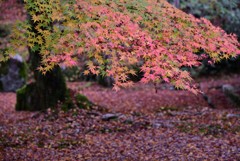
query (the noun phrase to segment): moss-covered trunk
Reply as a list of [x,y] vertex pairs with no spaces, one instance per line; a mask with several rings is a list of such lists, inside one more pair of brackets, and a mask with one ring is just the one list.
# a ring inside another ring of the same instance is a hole
[[17,91],[17,99],[16,110],[27,110],[29,111],[44,110],[50,107],[55,107],[59,101],[63,102],[65,98],[66,94],[66,86],[65,81],[62,75],[61,71],[59,67],[56,67],[52,72],[45,75],[45,76],[41,75],[41,73],[38,74],[38,78],[35,82],[28,84],[22,88]]
[[50,107],[55,107],[59,101],[63,102],[65,98],[67,91],[66,83],[61,70],[59,66],[56,66],[53,70],[49,72],[44,75],[39,71],[38,72],[37,68],[40,64],[41,59],[40,55],[37,50],[34,52],[30,50],[30,56],[31,70],[34,71],[34,82],[27,85],[17,91],[17,99],[16,110],[30,110],[28,111],[44,110]]

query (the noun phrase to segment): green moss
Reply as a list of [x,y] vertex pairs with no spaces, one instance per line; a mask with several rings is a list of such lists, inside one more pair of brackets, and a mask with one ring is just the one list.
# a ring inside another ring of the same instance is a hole
[[23,94],[26,93],[27,87],[25,84],[23,87],[17,90],[18,95],[19,94]]
[[79,108],[90,109],[92,105],[92,102],[89,101],[87,97],[81,94],[77,94],[75,97],[76,103]]
[[76,107],[83,109],[90,109],[92,107],[93,103],[89,101],[87,97],[81,94],[75,94],[75,92],[68,89],[66,93],[65,101],[64,102],[61,106],[61,109],[64,111],[68,111],[68,110],[73,108]]
[[57,142],[58,144],[57,148],[62,149],[68,148],[76,146],[80,146],[81,144],[85,144],[86,142],[87,141],[83,139],[79,140],[67,139],[61,139]]
[[216,125],[212,124],[210,125],[199,125],[198,129],[200,133],[204,134],[205,135],[210,135],[217,136],[223,133],[224,130],[222,129],[221,125]]
[[0,77],[2,75],[6,75],[8,72],[8,62],[1,62],[0,65]]
[[25,99],[27,99],[27,95],[30,94],[31,94],[31,88],[30,86],[32,85],[26,85],[16,91],[17,97],[16,110],[30,110],[31,108],[27,102],[29,102]]
[[58,103],[60,102],[64,102],[66,98],[66,92],[67,90],[65,80],[61,72],[61,71],[60,67],[56,67],[50,72],[45,75],[43,75],[37,71],[36,70],[35,76],[36,82],[29,84],[24,88],[26,89],[23,88],[17,92],[17,101],[16,110],[21,110],[38,111],[45,110],[49,108],[55,108]]
[[177,128],[182,132],[187,133],[191,133],[194,126],[194,124],[192,123],[184,123],[177,126]]
[[20,77],[25,79],[26,81],[28,74],[27,75],[28,69],[28,67],[26,63],[25,62],[21,64],[20,67],[19,73]]
[[70,92],[71,94],[70,90],[67,90],[64,103],[62,104],[61,109],[64,111],[68,111],[70,109],[74,108],[74,106],[73,97],[72,99]]

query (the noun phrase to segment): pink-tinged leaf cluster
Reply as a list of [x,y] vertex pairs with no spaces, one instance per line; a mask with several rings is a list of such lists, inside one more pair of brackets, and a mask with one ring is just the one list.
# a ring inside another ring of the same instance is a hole
[[[95,0],[77,0],[75,4],[67,4],[61,5],[60,0],[56,3],[51,2],[47,5],[53,5],[50,16],[54,24],[53,31],[41,31],[45,43],[42,47],[43,66],[47,69],[54,64],[63,64],[69,66],[86,64],[89,69],[83,73],[101,74],[113,77],[115,81],[115,89],[132,85],[129,76],[135,74],[134,66],[139,66],[144,75],[141,81],[145,83],[150,82],[158,83],[163,81],[171,83],[177,87],[194,91],[190,84],[192,79],[187,71],[180,70],[184,67],[199,66],[202,59],[210,58],[210,63],[237,56],[240,52],[240,45],[235,35],[228,35],[221,29],[212,25],[209,21],[203,18],[198,19],[175,8],[164,0],[148,0],[142,1],[134,0],[130,1],[126,0],[114,0],[110,1],[104,0],[99,1]],[[45,22],[50,14],[46,14],[46,17],[40,21],[37,16],[32,15],[35,21]]]

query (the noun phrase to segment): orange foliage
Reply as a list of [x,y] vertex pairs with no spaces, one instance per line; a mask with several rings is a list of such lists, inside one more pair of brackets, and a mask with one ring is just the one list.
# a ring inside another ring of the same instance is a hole
[[[199,66],[202,59],[211,58],[211,63],[237,56],[240,52],[240,45],[235,35],[228,35],[220,28],[214,26],[207,20],[203,18],[198,19],[181,11],[174,7],[164,0],[148,0],[142,1],[134,0],[130,1],[126,0],[115,0],[111,1],[103,0],[78,0],[74,3],[68,4],[69,3],[61,4],[59,0],[40,1],[26,0],[26,9],[30,11],[32,19],[36,26],[35,28],[39,34],[37,39],[36,34],[26,31],[27,35],[26,39],[27,45],[34,49],[40,46],[40,50],[42,57],[42,66],[38,68],[44,72],[48,71],[55,65],[75,66],[87,63],[88,69],[85,73],[101,74],[114,77],[115,81],[115,90],[122,86],[125,87],[132,85],[128,77],[135,74],[134,66],[139,66],[144,74],[141,82],[155,82],[157,83],[162,81],[169,82],[179,88],[195,91],[194,87],[191,86],[191,78],[188,72],[180,69],[183,67]],[[48,27],[51,21],[53,24],[53,29]],[[195,54],[203,50],[204,54]],[[25,26],[31,28],[27,23]]]

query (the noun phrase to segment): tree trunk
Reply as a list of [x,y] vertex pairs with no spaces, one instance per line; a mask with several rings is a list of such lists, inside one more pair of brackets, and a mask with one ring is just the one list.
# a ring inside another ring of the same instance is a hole
[[[38,70],[37,69],[40,65],[41,64],[41,60],[40,49],[36,50],[33,51],[33,50],[29,48],[29,52],[30,56],[29,60],[30,66],[30,70],[34,72],[34,82],[26,85],[22,88],[17,91],[17,99],[16,110],[23,110],[34,111],[45,110],[48,108],[52,107],[56,107],[59,101],[64,102],[65,98],[67,95],[67,89],[65,80],[62,72],[59,66],[54,67],[54,69],[44,75]],[[32,24],[31,30],[32,28],[31,32],[35,32],[36,36],[36,38],[40,34],[36,31],[35,26],[37,25],[33,22],[31,17],[29,15],[29,19],[31,26]],[[34,44],[37,45],[39,44]]]
[[53,70],[49,72],[44,75],[36,69],[40,64],[41,57],[40,56],[38,52],[34,52],[30,50],[30,58],[31,68],[34,72],[34,76],[35,82],[28,84],[19,90],[17,92],[17,99],[16,110],[22,110],[35,111],[44,110],[51,107],[55,107],[59,101],[64,102],[65,98],[67,94],[67,89],[65,80],[61,70],[59,66],[56,66]]

